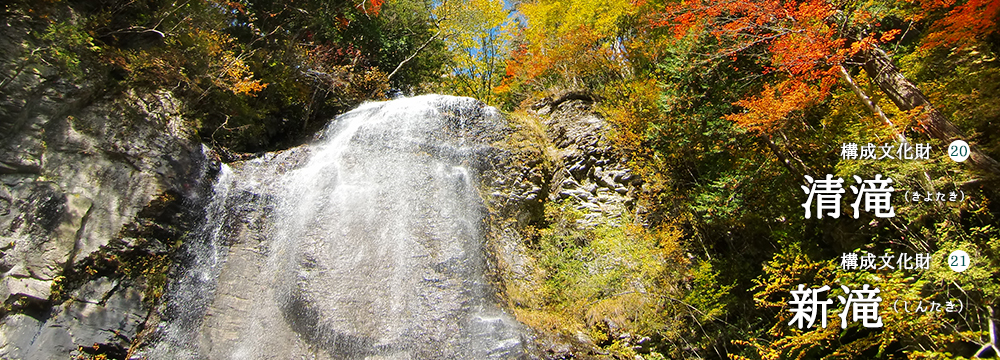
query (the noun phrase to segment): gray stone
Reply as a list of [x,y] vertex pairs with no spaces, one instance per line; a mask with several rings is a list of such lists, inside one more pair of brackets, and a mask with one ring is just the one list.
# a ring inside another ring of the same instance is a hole
[[52,280],[42,280],[31,278],[7,276],[0,280],[0,298],[8,299],[14,296],[23,296],[42,301],[47,300],[51,292]]
[[87,303],[96,304],[104,301],[108,294],[117,286],[118,282],[117,280],[112,280],[106,277],[100,277],[86,283],[71,293],[70,297],[75,300],[80,302]]
[[[72,280],[61,283],[68,296],[54,298],[51,284],[84,259],[123,236],[123,230],[136,223],[137,217],[154,199],[166,193],[195,198],[196,186],[212,164],[194,134],[190,121],[181,116],[182,104],[167,91],[143,94],[132,91],[104,96],[98,85],[64,79],[54,68],[41,67],[40,71],[25,71],[11,78],[0,92],[0,300],[16,307],[0,319],[0,358],[23,359],[68,359],[78,346],[91,346],[95,343],[122,345],[123,338],[133,338],[149,310],[142,307],[142,284],[129,284],[131,288],[115,291],[116,280],[106,278],[88,279],[80,268]],[[15,64],[34,47],[31,22],[15,16],[7,19],[5,31],[0,32],[0,63]],[[134,246],[156,246],[155,241],[135,241]],[[33,306],[21,309],[26,301]]]
[[112,295],[104,305],[71,300],[54,309],[52,315],[43,322],[22,314],[9,315],[0,326],[0,357],[31,359],[55,359],[66,358],[75,353],[79,347],[91,347],[96,344],[128,349],[130,340],[129,335],[134,336],[138,327],[145,319],[141,293],[133,289],[126,289]]
[[573,197],[578,199],[582,201],[590,201],[593,199],[593,195],[589,191],[578,189],[568,189],[570,190],[565,190],[559,193],[562,198]]
[[24,314],[13,314],[4,317],[0,326],[0,358],[7,359],[27,359],[26,354],[32,349],[33,341],[39,333],[43,322]]
[[132,336],[137,333],[137,329],[145,319],[147,310],[143,309],[142,294],[136,290],[131,288],[121,290],[111,295],[103,305],[77,301],[68,301],[47,323],[54,327],[64,329],[70,334],[73,344],[80,346],[92,346],[96,344],[117,345],[127,349]]
[[617,185],[609,174],[604,174],[604,176],[598,177],[596,177],[596,180],[599,185],[608,188],[613,188],[617,187]]
[[[611,142],[604,137],[605,121],[594,113],[588,101],[574,98],[548,107],[550,111],[546,113],[536,113],[546,126],[547,134],[555,148],[554,154],[559,155],[554,160],[556,167],[553,183],[558,184],[550,193],[550,200],[563,200],[571,198],[588,204],[578,204],[577,208],[595,213],[600,216],[590,217],[586,224],[595,225],[605,220],[615,219],[629,213],[634,201],[629,195],[637,179],[611,146]],[[574,186],[568,186],[562,179],[562,172],[571,173]],[[601,204],[596,204],[594,196],[585,196],[570,189],[579,189],[597,195],[596,200]]]
[[565,189],[575,189],[580,187],[580,185],[577,181],[572,178],[567,178],[564,180],[559,184],[560,188]]

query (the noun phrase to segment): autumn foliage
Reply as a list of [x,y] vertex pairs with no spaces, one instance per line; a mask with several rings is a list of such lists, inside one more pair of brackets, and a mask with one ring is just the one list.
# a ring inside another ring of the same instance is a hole
[[506,78],[497,90],[502,93],[515,92],[541,94],[545,90],[552,91],[591,88],[597,83],[606,82],[620,77],[627,60],[624,38],[620,36],[621,24],[634,16],[638,8],[635,3],[625,0],[567,1],[545,1],[537,0],[521,3],[517,9],[526,18],[526,23],[519,33],[507,64]]
[[[777,85],[764,84],[761,93],[734,103],[746,109],[744,113],[729,115],[729,119],[749,130],[766,132],[780,127],[791,112],[801,110],[826,98],[840,79],[837,68],[866,51],[895,39],[899,33],[898,28],[878,32],[875,10],[866,8],[844,9],[824,0],[804,1],[740,1],[706,2],[692,1],[667,5],[661,13],[650,16],[651,27],[668,27],[677,39],[689,36],[711,36],[721,45],[717,52],[709,55],[705,61],[720,58],[752,57],[762,59],[760,74],[778,80]],[[844,31],[846,23],[852,24],[851,29],[870,29],[865,31]]]
[[967,46],[975,44],[977,40],[982,40],[983,36],[995,30],[997,18],[1000,14],[1000,1],[994,0],[970,0],[963,3],[955,0],[925,0],[919,1],[913,0],[920,7],[920,11],[911,15],[913,19],[918,21],[926,19],[926,14],[932,14],[938,12],[946,12],[945,16],[931,26],[931,31],[921,45],[925,48],[959,46]]
[[[430,92],[474,97],[517,114],[539,148],[547,148],[544,122],[533,106],[571,93],[609,123],[600,136],[640,180],[627,216],[586,228],[578,220],[590,215],[576,205],[542,199],[546,221],[531,225],[524,245],[536,266],[532,282],[503,284],[512,314],[539,333],[555,333],[571,342],[591,341],[598,355],[622,359],[705,358],[728,359],[866,359],[987,357],[998,352],[995,305],[1000,299],[1000,205],[996,174],[948,159],[943,150],[954,137],[966,140],[985,156],[1000,156],[1000,69],[997,21],[1000,17],[1000,0],[719,0],[524,0],[364,1],[272,0],[196,1],[140,0],[101,3],[77,9],[78,21],[57,21],[37,15],[43,47],[25,50],[20,63],[6,67],[15,78],[18,71],[62,71],[66,77],[89,77],[111,90],[170,91],[185,103],[184,116],[199,124],[199,135],[216,149],[250,153],[297,145],[342,112],[364,101]],[[868,284],[880,286],[886,299],[967,299],[967,313],[915,316],[886,313],[884,328],[791,329],[788,291],[797,284]],[[827,175],[846,178],[879,174],[896,179],[895,217],[817,221],[802,217],[802,177]],[[940,259],[959,247],[983,263],[960,274],[941,267],[924,272],[852,272],[839,269],[835,259],[847,252],[929,253]],[[895,144],[901,141],[929,144],[934,149],[927,161],[850,161],[839,158],[841,143]],[[905,192],[964,192],[966,200],[951,202],[903,201]],[[42,12],[44,6],[18,0],[20,15]],[[46,1],[53,15],[68,2]],[[10,83],[10,75],[0,79],[0,90]]]
[[[838,162],[839,144],[849,142],[896,143],[901,140],[928,143],[941,150],[955,137],[967,138],[993,157],[1000,151],[1000,142],[993,136],[1000,106],[1000,75],[995,46],[999,1],[974,0],[844,1],[814,0],[786,1],[769,0],[603,1],[533,1],[523,2],[517,9],[524,18],[509,56],[504,82],[496,90],[516,101],[549,97],[568,89],[590,93],[597,101],[596,108],[613,126],[614,144],[646,182],[640,208],[650,230],[671,222],[686,230],[681,240],[694,259],[711,260],[713,280],[723,290],[710,307],[719,316],[686,328],[676,321],[660,328],[629,328],[662,339],[656,353],[675,358],[698,357],[740,359],[889,358],[988,356],[997,339],[988,333],[992,323],[959,316],[920,317],[886,314],[886,327],[875,330],[855,327],[800,331],[788,328],[788,289],[795,284],[880,284],[887,298],[940,299],[971,294],[975,317],[989,313],[998,293],[995,270],[959,275],[937,271],[919,274],[855,273],[839,270],[834,261],[842,253],[863,250],[901,252],[925,251],[939,256],[954,247],[975,248],[997,264],[998,232],[991,224],[996,210],[985,205],[998,195],[987,184],[991,171],[943,158],[925,162]],[[804,175],[827,173],[846,178],[856,174],[893,176],[898,189],[937,189],[960,186],[979,195],[967,202],[940,206],[898,205],[896,218],[817,223],[802,219],[800,186]],[[644,299],[616,298],[613,309],[642,309]],[[551,268],[551,276],[583,282],[584,276]],[[604,348],[625,358],[634,355],[610,344]],[[601,328],[586,328],[593,334],[609,333]],[[574,295],[563,294],[560,301],[571,303]],[[976,282],[979,290],[967,291]]]

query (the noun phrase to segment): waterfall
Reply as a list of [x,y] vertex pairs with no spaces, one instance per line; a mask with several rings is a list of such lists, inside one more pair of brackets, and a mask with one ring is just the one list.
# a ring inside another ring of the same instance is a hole
[[473,99],[430,95],[368,104],[336,118],[314,143],[222,169],[203,226],[186,240],[181,261],[186,269],[169,288],[165,318],[148,353],[153,358],[202,358],[461,359],[517,358],[525,356],[526,331],[497,305],[487,278],[481,226],[486,210],[477,188],[477,173],[489,162],[487,155],[507,124],[497,110]]

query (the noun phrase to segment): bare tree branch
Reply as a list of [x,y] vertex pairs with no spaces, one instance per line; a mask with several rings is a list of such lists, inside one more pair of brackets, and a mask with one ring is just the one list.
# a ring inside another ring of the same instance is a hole
[[387,76],[387,80],[391,80],[394,75],[408,62],[414,58],[425,48],[442,34],[442,31],[438,25],[438,29],[437,33],[427,40],[408,57],[398,64],[396,68],[389,74]]

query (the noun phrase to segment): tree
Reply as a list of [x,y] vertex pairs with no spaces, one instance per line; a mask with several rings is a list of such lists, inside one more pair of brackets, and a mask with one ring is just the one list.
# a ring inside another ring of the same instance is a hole
[[571,90],[595,90],[608,83],[627,78],[631,67],[628,61],[630,23],[639,8],[636,3],[626,0],[598,0],[578,1],[556,0],[537,0],[521,3],[517,8],[524,18],[523,29],[517,39],[507,69],[507,77],[498,91],[537,95],[542,91],[555,92]]
[[434,10],[434,15],[438,21],[441,38],[445,40],[451,57],[446,66],[447,70],[441,85],[457,94],[471,96],[489,103],[494,103],[494,88],[499,85],[503,75],[506,57],[512,40],[514,22],[502,0],[470,0],[466,1],[444,0]]
[[[784,125],[790,112],[798,111],[827,98],[838,79],[843,79],[883,122],[892,125],[892,121],[882,111],[871,104],[868,95],[854,83],[851,74],[857,68],[862,69],[901,111],[919,111],[917,128],[927,135],[947,143],[964,136],[957,127],[935,109],[915,84],[904,76],[880,46],[899,37],[901,29],[882,27],[880,21],[887,4],[875,2],[831,2],[824,0],[786,1],[731,1],[715,2],[691,1],[667,5],[661,13],[651,18],[653,26],[669,26],[678,37],[708,35],[713,37],[721,44],[713,57],[751,56],[765,58],[770,62],[762,74],[771,74],[776,84],[766,85],[760,93],[736,102],[747,110],[727,117],[751,131],[758,131],[767,139],[770,132]],[[987,12],[996,13],[995,4],[980,5],[976,3],[960,5],[940,26],[946,29],[962,28],[966,34],[989,31],[996,26],[982,21],[960,25],[971,9],[985,8]],[[971,162],[975,167],[992,175],[1000,174],[1000,164],[977,148],[972,150]],[[931,36],[933,40],[947,37]]]
[[257,95],[254,104],[219,101],[233,104],[229,114],[221,115],[216,111],[206,112],[205,117],[211,118],[209,133],[213,141],[224,141],[229,138],[261,142],[242,147],[241,151],[258,151],[264,148],[286,146],[318,130],[331,118],[356,106],[363,101],[385,99],[392,89],[407,93],[414,92],[422,82],[436,79],[444,60],[439,41],[433,41],[434,26],[431,17],[431,2],[424,0],[402,0],[387,3],[379,0],[351,1],[281,1],[260,0],[231,2],[230,20],[224,31],[237,39],[252,55],[248,60],[254,73],[261,75],[270,85]]

